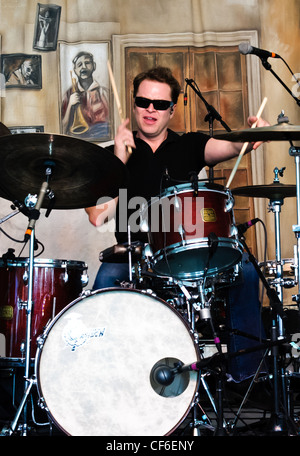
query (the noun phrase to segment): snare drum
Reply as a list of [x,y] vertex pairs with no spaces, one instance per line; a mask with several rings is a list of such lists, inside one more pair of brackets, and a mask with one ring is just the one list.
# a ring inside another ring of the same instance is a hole
[[160,386],[154,373],[158,367],[166,364],[173,368],[175,363],[180,361],[184,364],[191,364],[199,359],[199,349],[186,322],[176,310],[160,299],[134,289],[111,288],[93,292],[72,302],[58,315],[45,332],[38,347],[35,368],[40,402],[45,408],[51,419],[65,434],[75,436],[147,436],[168,435],[178,427],[190,411],[198,386],[198,374],[193,371],[187,371],[175,376],[174,382],[167,386]]
[[[82,262],[74,261],[38,259],[34,259],[33,271],[32,309],[31,322],[31,357],[34,358],[36,350],[36,338],[42,334],[47,324],[68,304],[79,296],[87,282],[87,266]],[[28,297],[29,258],[22,258],[10,260],[0,260],[0,332],[5,336],[5,356],[11,358],[20,358],[24,357],[26,334],[26,305]]]
[[199,183],[199,188],[196,193],[190,184],[182,184],[166,189],[161,196],[153,199],[147,209],[141,215],[141,227],[146,226],[148,231],[149,243],[153,252],[153,268],[156,273],[181,279],[197,279],[206,276],[212,276],[232,268],[241,260],[243,249],[238,239],[233,212],[234,201],[229,191],[224,191],[222,186]]

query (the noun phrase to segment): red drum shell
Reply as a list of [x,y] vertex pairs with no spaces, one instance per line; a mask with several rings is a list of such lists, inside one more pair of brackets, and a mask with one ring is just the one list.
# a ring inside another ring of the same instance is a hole
[[[153,268],[157,273],[182,279],[198,279],[204,274],[204,269],[208,266],[206,275],[212,275],[230,269],[241,260],[243,249],[236,236],[234,216],[228,193],[223,190],[218,186],[211,188],[205,185],[200,185],[196,195],[190,183],[180,185],[166,189],[162,196],[151,201],[148,207],[149,242],[152,250],[154,263]],[[217,250],[208,263],[210,252],[210,244],[209,237],[212,232],[218,239],[218,245]]]
[[[33,289],[32,294],[33,306],[31,316],[31,357],[34,358],[37,346],[37,339],[43,332],[47,324],[69,303],[78,297],[82,291],[83,285],[83,275],[87,268],[84,262],[60,260],[49,260],[35,259],[33,269]],[[26,309],[22,303],[26,303],[28,296],[28,284],[29,260],[25,258],[12,260],[0,260],[0,331],[5,337],[5,356],[11,358],[24,358],[24,352],[26,336]]]

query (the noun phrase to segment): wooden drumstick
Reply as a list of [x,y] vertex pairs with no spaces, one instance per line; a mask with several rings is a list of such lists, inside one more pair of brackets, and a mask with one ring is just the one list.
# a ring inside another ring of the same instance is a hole
[[[230,188],[229,187],[233,179],[237,169],[244,154],[249,143],[250,142],[245,142],[239,154],[238,158],[234,167],[229,178],[227,183],[226,188]],[[258,120],[261,116],[263,110],[266,104],[267,100],[267,99],[265,96],[256,116],[257,117],[257,121],[252,124],[251,128],[255,128],[257,124]]]
[[[121,105],[118,94],[114,78],[111,66],[109,61],[107,61],[108,70],[109,74],[110,80],[114,94],[115,100],[118,110],[121,122],[123,122],[124,118],[123,119],[123,114]],[[132,149],[131,147],[126,145],[127,149],[130,155],[132,153]]]

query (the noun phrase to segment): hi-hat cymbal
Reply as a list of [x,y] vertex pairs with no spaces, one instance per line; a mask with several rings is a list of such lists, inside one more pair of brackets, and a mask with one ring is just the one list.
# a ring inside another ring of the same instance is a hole
[[286,122],[282,122],[273,126],[261,127],[247,129],[214,135],[214,139],[220,139],[227,140],[233,142],[249,142],[272,141],[295,141],[300,140],[300,126],[293,125]]
[[[86,141],[62,135],[55,135],[43,133],[26,133],[0,137],[0,196],[11,201],[18,200],[22,203],[28,194],[39,194],[42,183],[46,180],[46,168],[51,169],[51,176],[49,180],[49,188],[54,192],[55,198],[54,209],[75,209],[88,207],[96,205],[97,201],[100,197],[117,197],[119,189],[127,182],[127,171],[125,165],[110,151],[94,144]],[[49,198],[45,197],[42,207],[47,208],[49,204]]]
[[289,185],[278,183],[274,183],[266,185],[259,185],[240,187],[236,188],[231,191],[233,195],[250,197],[265,198],[272,200],[282,199],[286,197],[296,197],[296,185]]

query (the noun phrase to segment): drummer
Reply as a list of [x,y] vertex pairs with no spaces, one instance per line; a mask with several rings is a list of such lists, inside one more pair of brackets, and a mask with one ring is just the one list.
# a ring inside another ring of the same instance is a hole
[[[239,155],[242,144],[223,140],[218,140],[199,132],[192,132],[180,135],[169,129],[169,125],[175,114],[178,98],[181,90],[180,85],[173,76],[169,68],[161,67],[156,67],[136,76],[133,82],[134,113],[137,130],[133,132],[129,129],[129,118],[122,122],[117,131],[114,143],[114,153],[127,167],[129,174],[129,180],[127,189],[120,189],[119,197],[103,205],[86,208],[89,220],[94,226],[99,226],[113,217],[116,216],[116,239],[118,244],[128,243],[127,221],[132,213],[138,209],[129,210],[128,203],[133,197],[141,197],[147,201],[160,194],[161,190],[179,182],[189,182],[192,174],[197,175],[206,165],[210,167]],[[128,263],[111,263],[102,263],[96,277],[93,289],[98,289],[115,286],[119,283],[129,279]],[[147,234],[131,228],[131,242],[147,243]],[[258,148],[261,142],[248,144],[246,153]],[[258,127],[270,126],[268,122],[260,118],[257,123]],[[256,121],[257,117],[248,117],[249,127]],[[125,224],[121,214],[128,214]],[[121,206],[125,203],[126,207]]]

